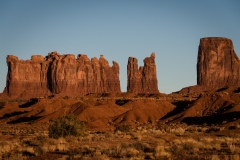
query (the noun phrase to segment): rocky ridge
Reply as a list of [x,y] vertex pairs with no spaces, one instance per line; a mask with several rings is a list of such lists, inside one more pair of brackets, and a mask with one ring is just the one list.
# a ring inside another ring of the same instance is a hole
[[144,62],[144,66],[140,66],[138,69],[138,61],[137,59],[133,57],[129,57],[128,61],[127,70],[128,83],[127,84],[127,90],[128,92],[137,93],[159,93],[158,86],[157,76],[156,71],[155,57],[155,53],[154,52],[149,56],[151,57],[146,57],[143,62]]
[[15,98],[26,98],[48,96],[52,95],[75,96],[84,95],[90,93],[117,92],[121,92],[120,88],[119,73],[119,66],[117,62],[113,61],[112,67],[110,67],[108,62],[102,54],[99,59],[95,57],[90,60],[86,55],[79,54],[75,60],[75,55],[71,54],[61,55],[56,52],[52,52],[48,54],[48,56],[44,57],[40,55],[33,55],[30,60],[19,60],[18,57],[11,55],[7,56],[8,71],[7,78],[7,84],[5,88],[4,92],[8,97]]
[[[108,62],[102,54],[99,59],[95,57],[90,60],[85,54],[79,54],[76,60],[75,55],[71,54],[61,55],[56,52],[51,52],[45,57],[38,55],[33,55],[30,60],[19,60],[18,57],[11,55],[7,56],[7,60],[8,70],[6,87],[0,97],[5,98],[23,98],[42,97],[54,95],[67,96],[81,96],[90,93],[102,93],[109,92],[113,93],[120,92],[119,69],[118,63],[114,61],[112,67],[110,67]],[[212,89],[240,85],[240,61],[234,49],[231,39],[218,37],[208,37],[206,38],[201,38],[198,50],[197,71],[197,85],[184,88],[180,91],[178,93],[200,92]],[[155,53],[153,52],[150,56],[144,59],[144,66],[138,67],[138,59],[129,56],[127,68],[127,92],[136,94],[141,93],[151,93],[149,94],[159,93],[155,59]]]

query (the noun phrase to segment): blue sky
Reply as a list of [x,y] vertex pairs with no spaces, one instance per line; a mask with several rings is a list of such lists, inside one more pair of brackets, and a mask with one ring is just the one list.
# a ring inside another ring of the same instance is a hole
[[132,56],[138,59],[139,65],[143,65],[143,59],[155,51],[156,55],[156,59],[158,83],[160,92],[169,93],[179,90],[184,87],[196,84],[196,68],[198,47],[200,38],[205,37],[226,37],[232,39],[237,54],[240,54],[240,0],[200,0],[202,1],[184,0],[180,1],[176,0],[118,0],[69,0],[13,0],[9,1],[1,0],[0,5],[0,89],[2,91],[6,84],[7,67],[6,62],[6,56],[10,54],[18,56],[21,59],[30,59],[32,54],[40,54],[45,56],[52,51],[57,51],[61,54],[71,53],[76,55],[81,53],[87,54],[89,58],[98,57],[103,54],[110,64],[113,59],[120,64],[120,78],[122,91],[126,91],[127,83],[127,65],[128,57]]

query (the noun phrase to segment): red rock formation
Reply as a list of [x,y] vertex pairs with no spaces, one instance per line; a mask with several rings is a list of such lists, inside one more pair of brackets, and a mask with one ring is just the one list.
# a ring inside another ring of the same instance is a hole
[[231,40],[227,38],[211,37],[207,38],[204,38],[200,39],[200,43],[198,52],[197,71],[197,86],[188,87],[183,89],[182,92],[187,92],[200,91],[223,87],[235,85],[240,85],[240,63],[239,59],[234,50],[233,44]]
[[37,95],[50,95],[50,92],[48,88],[48,76],[47,74],[49,65],[49,61],[44,60],[44,57],[40,56],[32,56],[32,60],[25,60],[27,61],[19,60],[17,56],[8,55],[7,58],[8,70],[6,87],[4,91],[9,97],[15,97],[13,98],[22,97],[26,97],[30,95],[33,97],[37,97]]
[[234,85],[239,85],[240,83],[240,69],[240,62],[234,50],[233,44],[231,40],[226,38],[202,38],[200,41],[199,51],[198,52],[197,75],[197,83],[198,85],[202,85],[208,87],[218,87]]
[[138,61],[137,59],[133,57],[129,57],[128,62],[127,71],[128,79],[127,90],[128,92],[139,93],[159,93],[158,86],[158,84],[156,72],[155,57],[155,53],[152,53],[151,56],[144,59],[144,66],[140,66],[138,69]]
[[4,93],[13,98],[26,98],[46,96],[57,94],[64,96],[77,96],[84,95],[88,93],[118,92],[120,92],[119,69],[119,64],[113,61],[113,65],[114,66],[110,67],[108,61],[101,55],[100,59],[94,58],[90,59],[85,55],[79,54],[76,60],[74,55],[70,54],[64,55],[60,55],[56,52],[51,52],[45,58],[41,56],[32,56],[32,60],[20,60],[15,56],[7,56],[8,71],[7,80],[7,84]]

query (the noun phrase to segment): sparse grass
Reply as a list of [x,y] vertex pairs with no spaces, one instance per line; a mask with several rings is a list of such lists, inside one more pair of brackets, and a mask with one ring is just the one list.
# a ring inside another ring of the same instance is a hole
[[[47,127],[38,126],[40,129],[34,126],[30,127],[30,126],[19,128],[15,125],[3,125],[4,128],[0,128],[0,134],[4,137],[12,136],[17,138],[8,138],[0,140],[0,159],[26,159],[33,156],[40,156],[50,152],[59,153],[63,157],[60,159],[234,159],[232,160],[239,159],[240,149],[240,136],[234,132],[238,133],[236,129],[232,130],[232,135],[228,134],[228,126],[223,132],[217,131],[205,133],[204,131],[198,132],[199,128],[204,128],[212,130],[213,126],[209,127],[193,126],[173,126],[175,125],[164,126],[164,131],[155,126],[140,126],[132,129],[128,132],[113,131],[101,132],[86,131],[84,136],[79,137],[71,136],[61,137],[57,139],[50,138],[47,133]],[[222,134],[225,132],[224,136],[215,136],[220,133]]]
[[160,145],[158,145],[155,149],[155,157],[158,159],[169,158],[171,156],[171,152],[167,152],[167,150],[164,146]]
[[220,128],[215,126],[209,128],[204,132],[208,133],[221,131],[220,130]]
[[174,128],[170,130],[170,133],[172,133],[176,135],[183,135],[185,131],[185,129],[181,127],[176,127],[178,128]]

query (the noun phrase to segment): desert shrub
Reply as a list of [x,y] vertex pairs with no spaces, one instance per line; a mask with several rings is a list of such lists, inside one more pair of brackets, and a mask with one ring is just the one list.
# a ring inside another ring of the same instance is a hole
[[172,133],[176,135],[183,135],[185,131],[185,129],[181,127],[177,127],[179,128],[174,128],[170,130],[170,133]]
[[171,145],[169,148],[166,149],[166,150],[171,153],[174,154],[179,154],[177,153],[181,152],[181,148],[180,145],[176,144]]
[[238,129],[238,126],[236,125],[232,125],[234,126],[229,126],[228,128],[229,130],[233,130]]
[[145,152],[150,151],[150,149],[147,145],[140,142],[136,142],[129,145],[130,146],[134,148],[139,151],[144,151]]
[[193,151],[194,147],[194,144],[189,142],[184,143],[182,144],[183,150],[184,150],[188,152],[189,152]]
[[62,98],[65,99],[66,99],[66,100],[70,98],[69,96],[65,96],[65,97]]
[[208,128],[205,132],[207,133],[216,132],[220,131],[220,128],[218,127],[213,126],[213,127]]
[[220,159],[218,155],[212,155],[211,160],[220,160]]
[[118,131],[125,132],[129,132],[131,129],[132,128],[131,125],[127,124],[128,125],[121,125],[116,127],[114,131],[117,132]]
[[165,147],[160,145],[158,145],[155,149],[155,157],[158,159],[170,159],[168,158],[172,155],[168,152],[167,152]]
[[70,135],[74,136],[78,136],[83,135],[85,130],[85,126],[83,122],[79,120],[80,119],[76,116],[71,114],[72,115],[68,115],[61,117],[54,122],[53,124],[49,125],[48,129],[49,133],[49,137],[57,139],[61,137],[65,137]]
[[[69,157],[69,159],[73,159],[76,158],[77,154],[78,155],[84,156],[82,155],[83,149],[81,148],[75,148],[73,149],[69,149],[71,150],[67,151],[67,153]],[[82,157],[81,156],[81,158],[82,158]]]

